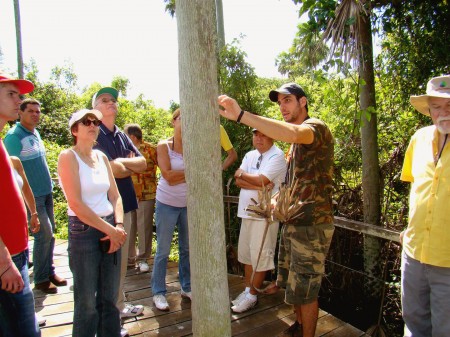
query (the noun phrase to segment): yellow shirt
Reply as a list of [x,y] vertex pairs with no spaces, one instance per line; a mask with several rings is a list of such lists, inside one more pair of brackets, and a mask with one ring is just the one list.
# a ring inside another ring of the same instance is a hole
[[450,213],[449,209],[450,203],[450,145],[446,144],[439,161],[435,164],[434,159],[438,154],[438,135],[435,125],[419,129],[413,136],[406,152],[401,176],[401,180],[411,182],[411,187],[409,205],[409,223],[403,239],[403,247],[407,255],[423,263],[441,267],[450,267]]
[[224,151],[226,151],[226,152],[233,148],[233,146],[226,131],[222,125],[220,125],[220,139],[221,145]]
[[140,152],[146,160],[147,166],[146,170],[142,173],[133,173],[131,177],[133,182],[133,183],[138,201],[143,201],[155,199],[156,193],[157,182],[156,181],[157,157],[156,147],[151,144],[146,142],[142,142],[139,147]]

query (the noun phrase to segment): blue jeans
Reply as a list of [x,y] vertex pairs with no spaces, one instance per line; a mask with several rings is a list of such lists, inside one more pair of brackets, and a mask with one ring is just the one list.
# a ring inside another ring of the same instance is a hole
[[151,285],[153,295],[159,294],[166,295],[166,286],[165,282],[167,263],[174,231],[176,226],[178,227],[179,257],[179,276],[182,289],[186,292],[191,292],[190,276],[189,245],[187,211],[187,207],[173,207],[160,202],[156,200],[156,209],[155,213],[156,221],[157,248],[154,262]]
[[[13,294],[0,289],[0,337],[29,337],[42,336],[35,318],[35,312],[34,297],[30,285],[28,273],[28,251],[26,250],[12,257],[14,263],[21,274],[24,284],[24,288],[21,292]],[[0,282],[0,287],[1,289],[1,280]]]
[[34,240],[33,255],[33,261],[34,265],[33,269],[34,277],[34,283],[37,284],[49,281],[49,276],[55,275],[55,269],[53,263],[53,252],[55,243],[55,239],[53,235],[55,228],[53,205],[53,199],[52,194],[36,197],[35,198],[37,211],[40,223],[40,229],[37,233],[33,233]]
[[[120,313],[116,306],[120,275],[120,250],[113,254],[103,253],[100,249],[99,241],[105,234],[85,224],[75,216],[69,216],[69,243],[68,248],[70,268],[73,274],[74,287],[74,302],[73,337],[89,337],[120,336]],[[114,216],[110,215],[102,218],[114,227]]]

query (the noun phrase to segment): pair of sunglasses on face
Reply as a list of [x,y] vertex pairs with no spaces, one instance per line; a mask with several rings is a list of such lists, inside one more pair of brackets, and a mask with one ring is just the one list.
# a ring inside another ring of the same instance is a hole
[[92,124],[97,127],[101,125],[102,123],[102,121],[100,120],[94,119],[96,120],[92,120],[85,118],[87,119],[83,119],[79,122],[82,123],[84,125],[88,127]]

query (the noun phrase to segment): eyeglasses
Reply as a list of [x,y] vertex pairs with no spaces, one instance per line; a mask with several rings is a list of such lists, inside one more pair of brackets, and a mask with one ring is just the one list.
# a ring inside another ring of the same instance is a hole
[[256,167],[258,169],[260,168],[263,157],[263,155],[260,155],[257,162]]
[[172,119],[175,120],[181,120],[181,115],[178,116]]
[[97,127],[101,125],[102,123],[102,121],[100,120],[94,119],[96,120],[84,119],[79,122],[88,127],[92,124]]

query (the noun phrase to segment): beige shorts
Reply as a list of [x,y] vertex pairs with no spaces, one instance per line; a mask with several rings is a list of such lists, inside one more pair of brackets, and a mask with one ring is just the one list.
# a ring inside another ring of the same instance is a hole
[[[241,227],[240,231],[238,249],[238,261],[247,265],[251,265],[255,268],[260,250],[264,232],[266,225],[266,221],[247,219],[242,219]],[[259,262],[256,271],[266,271],[275,269],[274,262],[275,249],[277,241],[277,235],[279,227],[279,222],[272,222],[269,226],[265,239]]]

